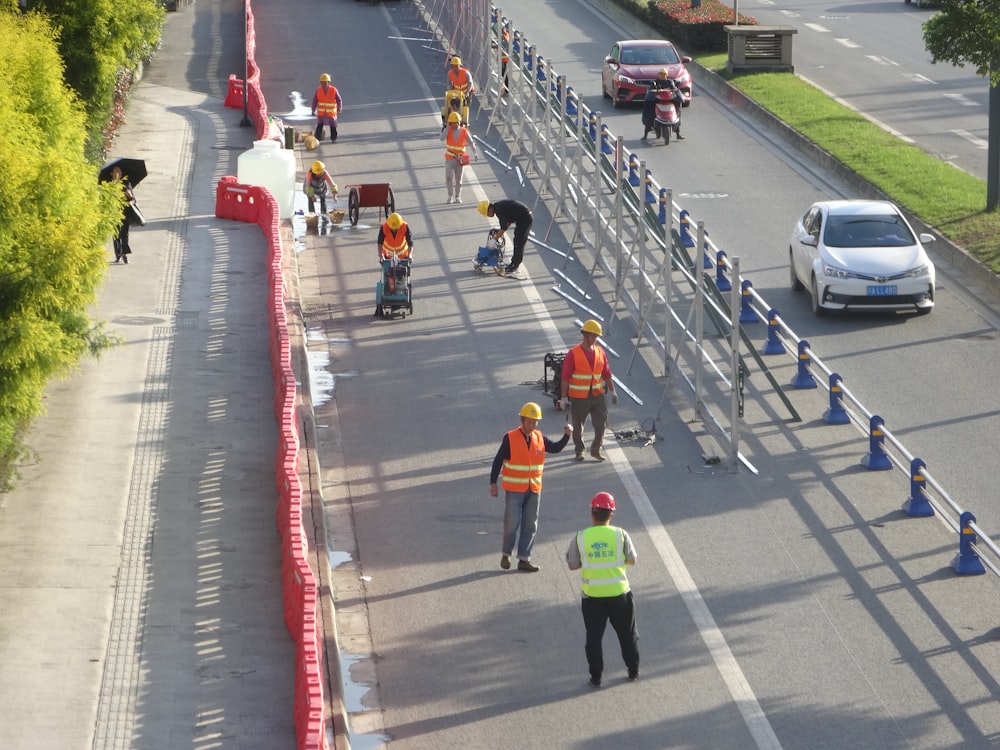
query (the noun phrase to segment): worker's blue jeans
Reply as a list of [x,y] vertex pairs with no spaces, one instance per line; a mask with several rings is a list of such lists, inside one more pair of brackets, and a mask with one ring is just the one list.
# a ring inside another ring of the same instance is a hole
[[531,559],[531,554],[537,529],[540,494],[529,490],[524,492],[518,492],[506,491],[502,549],[503,555],[512,555],[516,539],[517,541],[517,556],[519,560],[527,561]]

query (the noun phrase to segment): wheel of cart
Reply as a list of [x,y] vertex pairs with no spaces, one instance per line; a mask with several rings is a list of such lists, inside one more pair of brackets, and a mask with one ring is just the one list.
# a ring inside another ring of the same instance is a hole
[[348,216],[352,226],[357,226],[361,209],[371,207],[379,207],[381,221],[383,210],[386,217],[395,211],[395,202],[390,183],[374,183],[347,186],[349,190],[348,199]]

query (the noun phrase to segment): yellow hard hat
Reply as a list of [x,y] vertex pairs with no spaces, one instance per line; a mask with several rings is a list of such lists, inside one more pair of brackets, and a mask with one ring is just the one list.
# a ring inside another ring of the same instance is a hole
[[602,335],[603,331],[602,327],[598,321],[593,319],[588,319],[583,325],[580,332]]
[[477,206],[477,211],[485,217],[488,217],[488,211],[490,204],[489,200],[484,200],[479,202]]
[[522,407],[519,413],[519,417],[539,420],[542,416],[542,411],[540,406],[534,402],[527,402]]
[[316,175],[322,175],[325,170],[325,164],[321,161],[317,161],[319,160],[313,162],[311,169],[312,173]]
[[403,223],[403,220],[400,214],[394,212],[387,217],[386,222],[390,229],[394,231],[398,230]]
[[453,56],[451,60],[451,64],[456,66],[460,66],[461,64],[461,59],[457,56]]
[[461,121],[460,115],[456,112],[451,112],[448,117],[448,123],[460,123]]
[[329,74],[325,73],[320,76],[319,80],[321,83],[324,82],[330,82],[331,78]]

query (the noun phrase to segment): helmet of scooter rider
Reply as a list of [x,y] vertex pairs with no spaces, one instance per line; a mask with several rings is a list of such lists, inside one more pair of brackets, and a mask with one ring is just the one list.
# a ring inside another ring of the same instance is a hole
[[403,222],[402,218],[399,213],[394,212],[387,217],[386,223],[393,232],[399,229]]
[[330,82],[331,78],[329,74],[325,73],[320,76],[319,80],[321,83],[326,82]]
[[325,164],[321,161],[313,161],[311,168],[312,173],[318,176],[323,174],[325,170]]
[[461,64],[461,59],[457,56],[453,56],[451,59],[451,65],[456,66],[460,66]]
[[657,77],[662,80],[663,79],[669,79],[669,72],[667,68],[662,68],[657,72]]
[[456,112],[451,112],[448,117],[449,124],[454,123],[460,123],[461,119],[460,115]]

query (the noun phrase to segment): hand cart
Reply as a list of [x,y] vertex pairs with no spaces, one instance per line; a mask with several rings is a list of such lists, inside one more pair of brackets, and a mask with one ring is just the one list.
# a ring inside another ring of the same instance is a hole
[[356,226],[360,215],[360,208],[378,207],[380,221],[383,217],[383,209],[385,218],[395,211],[395,202],[390,183],[375,183],[369,184],[348,185],[348,217],[352,226]]

